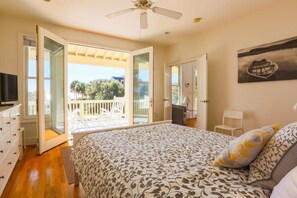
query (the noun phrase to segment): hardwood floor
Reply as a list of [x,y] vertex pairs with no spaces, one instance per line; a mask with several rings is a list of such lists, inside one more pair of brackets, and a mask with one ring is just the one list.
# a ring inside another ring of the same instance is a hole
[[193,127],[197,126],[196,125],[196,118],[190,118],[192,119],[187,119],[186,122],[186,126]]
[[82,197],[86,197],[85,193],[81,185],[77,186],[67,184],[66,172],[64,171],[63,160],[61,156],[60,147],[69,145],[66,143],[54,148],[47,152],[41,155],[37,155],[37,149],[31,147],[24,150],[24,155],[22,160],[17,163],[4,191],[1,198],[24,198],[22,197],[42,198],[44,197],[49,198],[54,197],[52,198],[76,197],[74,198]]

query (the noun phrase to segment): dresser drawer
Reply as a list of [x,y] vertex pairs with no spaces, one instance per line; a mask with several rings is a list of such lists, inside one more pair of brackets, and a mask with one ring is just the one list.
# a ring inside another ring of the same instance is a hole
[[14,143],[10,151],[11,159],[13,167],[14,167],[19,158],[20,154],[19,145],[19,136]]
[[11,135],[11,142],[14,143],[16,139],[20,136],[20,128],[17,124],[11,131],[10,133]]
[[2,128],[4,132],[5,133],[10,130],[10,122],[11,124],[10,118],[10,114],[8,113],[3,113],[2,116]]
[[1,138],[0,145],[0,161],[2,160],[7,153],[11,146],[11,137],[10,132],[8,132]]
[[3,121],[2,114],[0,114],[0,140],[2,136],[3,138],[4,133],[3,126]]
[[15,126],[20,124],[20,115],[19,110],[16,110],[10,114],[10,121],[11,127],[15,127]]
[[6,182],[7,182],[8,178],[8,176],[6,168],[7,167],[6,164],[6,160],[3,160],[0,164],[0,195],[3,190],[4,190]]
[[6,185],[7,182],[9,178],[12,171],[12,165],[10,153],[9,155],[8,153],[0,164],[0,181],[1,185]]

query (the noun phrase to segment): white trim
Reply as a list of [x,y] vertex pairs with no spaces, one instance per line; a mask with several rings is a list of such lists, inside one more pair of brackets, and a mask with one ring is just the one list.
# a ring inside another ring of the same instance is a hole
[[[39,155],[46,151],[68,140],[68,129],[67,100],[67,63],[68,65],[67,59],[68,55],[67,50],[68,43],[66,41],[45,29],[37,25],[37,77],[38,81],[37,86],[38,84],[37,91],[37,109],[38,107],[37,116],[37,123],[38,139],[39,139],[38,143],[39,149],[38,148]],[[50,39],[64,46],[64,83],[63,87],[64,91],[64,133],[60,135],[49,140],[45,140],[45,122],[44,101],[44,39],[45,37]]]
[[23,104],[21,108],[21,118],[22,122],[29,122],[35,120],[36,120],[36,116],[27,116],[26,111],[28,104],[26,104],[26,95],[27,90],[26,86],[27,82],[25,82],[26,80],[26,72],[24,61],[24,52],[23,48],[24,44],[23,39],[25,37],[29,37],[36,38],[36,35],[35,35],[28,33],[18,33],[18,88],[19,86],[18,92],[19,98],[19,102]]
[[149,123],[153,122],[154,108],[154,51],[152,46],[150,47],[145,48],[137,50],[136,50],[130,53],[130,68],[129,77],[130,81],[129,88],[129,95],[128,100],[130,101],[129,106],[129,114],[130,112],[129,120],[129,124],[132,125],[133,125],[133,106],[134,102],[133,101],[133,85],[134,87],[133,78],[133,72],[134,64],[133,62],[134,58],[132,57],[142,54],[149,53],[149,102]]

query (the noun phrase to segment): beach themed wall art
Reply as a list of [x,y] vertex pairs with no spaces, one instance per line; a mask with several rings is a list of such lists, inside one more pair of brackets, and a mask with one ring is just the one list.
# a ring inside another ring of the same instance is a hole
[[267,81],[288,80],[293,79],[297,79],[297,37],[287,39],[271,43],[245,49],[239,50],[238,53],[238,82],[241,83],[254,82]]

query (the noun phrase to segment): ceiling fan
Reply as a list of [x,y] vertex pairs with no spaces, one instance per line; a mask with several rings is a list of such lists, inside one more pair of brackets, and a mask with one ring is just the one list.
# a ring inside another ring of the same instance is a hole
[[182,14],[182,13],[158,7],[153,7],[154,1],[155,0],[132,0],[133,5],[134,3],[135,8],[130,8],[120,11],[110,14],[106,15],[107,18],[111,18],[115,17],[131,12],[135,10],[139,10],[141,11],[140,16],[140,25],[141,29],[145,29],[148,28],[148,22],[147,15],[147,11],[150,10],[154,13],[155,13],[169,17],[177,20],[181,18]]

